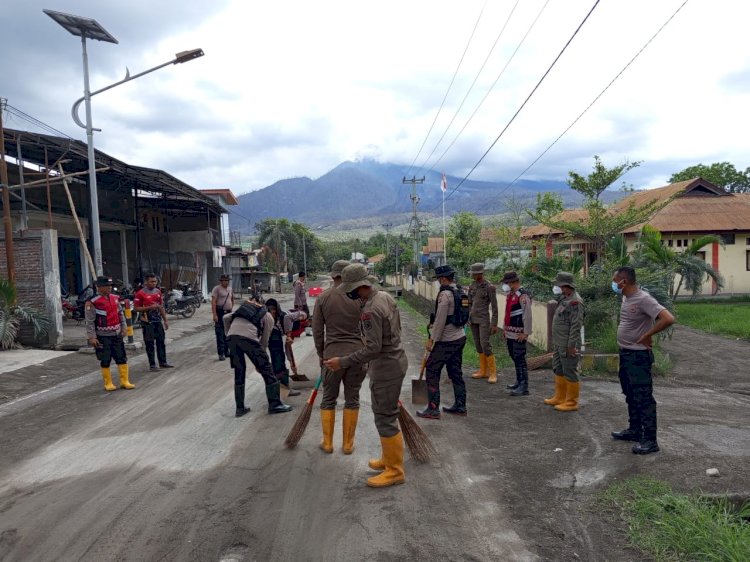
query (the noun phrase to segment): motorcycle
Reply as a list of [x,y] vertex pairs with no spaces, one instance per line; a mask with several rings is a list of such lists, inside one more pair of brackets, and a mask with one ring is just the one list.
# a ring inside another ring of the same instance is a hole
[[183,297],[190,299],[193,305],[196,309],[200,307],[203,302],[204,298],[202,291],[191,286],[187,283],[182,282],[177,284],[178,289],[182,291]]
[[173,289],[169,293],[165,306],[167,314],[180,315],[188,319],[194,315],[196,308],[194,304],[194,297],[185,297],[180,289]]
[[70,294],[65,291],[62,291],[61,296],[63,315],[64,319],[69,320],[76,320],[79,324],[85,319],[85,300],[79,301],[78,297]]

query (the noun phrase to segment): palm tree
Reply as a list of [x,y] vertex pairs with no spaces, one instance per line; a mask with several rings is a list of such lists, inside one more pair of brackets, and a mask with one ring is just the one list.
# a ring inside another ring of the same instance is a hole
[[[676,251],[662,243],[661,233],[653,227],[647,225],[642,228],[639,246],[635,259],[636,263],[655,266],[663,270],[668,279],[669,297],[675,300],[683,286],[694,295],[700,293],[704,282],[709,279],[715,282],[718,289],[724,288],[724,280],[720,273],[698,255],[704,246],[718,242],[722,242],[719,236],[713,235],[705,235],[694,239],[692,243],[681,252]],[[679,275],[679,281],[675,280]]]
[[50,323],[47,318],[34,309],[24,305],[16,304],[16,289],[8,280],[0,279],[0,349],[6,350],[17,347],[17,337],[22,323],[27,323],[32,326],[35,338],[41,337],[48,332]]

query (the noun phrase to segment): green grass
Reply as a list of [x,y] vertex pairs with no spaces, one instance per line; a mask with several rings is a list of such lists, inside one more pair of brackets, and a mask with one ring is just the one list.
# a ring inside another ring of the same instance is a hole
[[[490,341],[496,358],[496,364],[498,368],[505,368],[512,367],[513,363],[508,354],[506,344],[502,337],[501,332],[492,336]],[[463,354],[463,364],[468,367],[475,368],[479,368],[479,356],[475,348],[471,330],[467,328],[467,339]],[[398,304],[401,309],[413,317],[417,320],[418,332],[426,341],[428,336],[427,329],[427,319],[418,311],[412,307],[403,299],[399,299]],[[544,353],[529,343],[527,349],[527,357],[530,358]]]
[[598,498],[599,507],[615,512],[627,527],[629,542],[635,547],[649,554],[657,561],[685,561],[742,562],[750,560],[750,503],[746,503],[740,512],[733,511],[728,502],[675,493],[669,484],[649,478],[638,477],[610,485]]
[[746,299],[732,299],[728,300],[701,301],[695,302],[680,302],[676,303],[677,319],[678,323],[697,329],[712,333],[743,339],[750,339],[750,302]]

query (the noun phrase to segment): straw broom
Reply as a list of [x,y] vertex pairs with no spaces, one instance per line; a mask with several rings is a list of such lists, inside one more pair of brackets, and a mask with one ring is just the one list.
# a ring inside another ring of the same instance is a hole
[[309,423],[314,405],[323,377],[322,371],[305,405],[291,429],[284,442],[285,446],[290,449],[296,447],[303,435]]
[[398,403],[399,406],[398,419],[405,442],[411,456],[418,462],[423,463],[427,462],[436,456],[437,452],[428,436],[416,422],[404,407],[400,399]]
[[542,355],[531,358],[527,360],[527,366],[528,370],[534,370],[542,368],[547,363],[552,360],[553,353],[547,353]]

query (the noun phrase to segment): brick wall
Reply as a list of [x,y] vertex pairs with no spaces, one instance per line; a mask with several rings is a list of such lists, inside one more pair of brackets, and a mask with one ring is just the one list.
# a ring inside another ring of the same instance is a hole
[[[18,302],[42,312],[51,322],[50,331],[41,341],[33,341],[33,331],[28,327],[24,327],[21,332],[21,342],[25,344],[33,344],[45,347],[54,347],[62,341],[62,318],[57,241],[56,230],[29,230],[13,237],[17,298]],[[8,279],[7,267],[6,248],[4,237],[0,233],[0,277]]]

